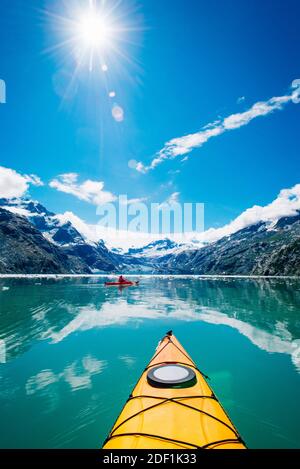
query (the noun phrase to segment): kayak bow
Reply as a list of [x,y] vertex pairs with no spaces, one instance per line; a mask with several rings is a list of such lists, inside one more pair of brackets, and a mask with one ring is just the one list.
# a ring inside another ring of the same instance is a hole
[[246,449],[243,441],[213,392],[207,383],[205,377],[192,360],[175,337],[171,331],[160,342],[155,354],[146,368],[129,398],[104,444],[103,449]]

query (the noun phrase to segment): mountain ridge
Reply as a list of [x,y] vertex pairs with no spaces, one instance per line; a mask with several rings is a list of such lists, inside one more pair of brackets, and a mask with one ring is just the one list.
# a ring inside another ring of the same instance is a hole
[[187,273],[191,274],[232,275],[300,275],[300,211],[295,217],[283,217],[271,226],[266,222],[260,222],[249,226],[199,249],[186,250],[174,256],[168,256],[160,261],[160,271],[171,273]]
[[36,229],[40,231],[45,239],[59,248],[67,255],[77,257],[88,267],[91,273],[98,271],[101,272],[114,272],[119,266],[119,258],[109,251],[101,240],[97,242],[91,242],[85,239],[81,233],[68,221],[62,222],[57,215],[49,211],[42,205],[36,201],[21,199],[0,199],[0,207],[26,218]]
[[56,246],[45,239],[41,232],[23,217],[5,210],[0,207],[0,273],[11,273],[15,274],[24,273],[91,273],[90,269],[79,259],[73,256],[69,256]]
[[[116,249],[110,251],[103,241],[93,242],[88,240],[68,221],[62,221],[59,216],[47,210],[43,205],[36,201],[20,199],[0,199],[2,239],[0,250],[0,272],[4,273],[3,259],[7,257],[3,251],[5,222],[11,227],[14,222],[21,231],[20,241],[25,242],[28,233],[27,245],[36,241],[37,245],[35,250],[26,250],[28,256],[32,255],[36,262],[36,274],[42,263],[34,257],[34,252],[52,252],[55,274],[59,268],[59,259],[61,259],[61,273],[67,273],[68,269],[77,273],[116,273],[120,272],[135,273],[201,274],[214,275],[300,275],[300,210],[295,215],[282,217],[272,223],[263,221],[258,222],[241,229],[216,241],[201,247],[185,244],[179,244],[167,238],[151,242],[141,248],[130,248],[125,254]],[[16,234],[6,229],[6,236],[11,237],[16,250],[22,250],[22,246],[16,247]],[[4,212],[10,213],[9,217]],[[10,273],[12,269],[7,267]],[[50,262],[46,254],[46,259]]]

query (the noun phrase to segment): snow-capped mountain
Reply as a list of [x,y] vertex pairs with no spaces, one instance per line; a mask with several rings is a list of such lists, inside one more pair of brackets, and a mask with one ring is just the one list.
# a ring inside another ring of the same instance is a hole
[[183,274],[295,275],[300,275],[300,210],[295,215],[280,217],[272,222],[268,221],[257,222],[201,247],[193,244],[180,244],[166,238],[154,241],[141,248],[131,248],[125,253],[119,250],[109,250],[103,241],[92,242],[88,240],[66,219],[49,211],[39,203],[31,200],[16,199],[12,200],[0,199],[0,272],[34,272],[77,272],[85,273],[108,272],[160,273]]
[[115,248],[108,249],[102,239],[96,242],[87,239],[68,221],[63,216],[55,214],[47,209],[37,201],[26,199],[0,199],[0,207],[12,213],[26,218],[35,228],[39,230],[48,241],[63,249],[66,254],[77,257],[86,262],[92,272],[103,271],[114,271],[119,270],[135,272],[137,271],[150,272],[154,271],[159,258],[168,255],[179,253],[185,246],[166,238],[161,240],[154,241],[141,248],[130,248],[126,253],[124,250]]
[[108,250],[102,240],[95,242],[91,242],[85,239],[69,221],[62,221],[61,217],[49,211],[42,205],[36,201],[24,199],[0,199],[0,207],[14,214],[26,218],[35,228],[41,232],[45,239],[56,246],[61,248],[66,255],[77,257],[86,263],[91,272],[103,271],[107,272],[111,272],[118,269],[120,260],[112,253]]
[[70,222],[65,222],[61,221],[60,217],[49,211],[37,201],[25,199],[0,199],[0,206],[4,209],[16,214],[26,217],[49,241],[61,246],[66,246],[74,244],[80,244],[86,242],[82,235],[78,232]]
[[154,241],[140,248],[130,248],[126,254],[128,255],[140,257],[156,257],[163,256],[167,254],[175,253],[185,246],[184,244],[180,244],[173,241],[167,238],[162,239]]
[[85,261],[73,255],[68,255],[64,249],[48,241],[37,228],[32,225],[24,215],[20,215],[4,209],[0,208],[0,273],[9,274],[45,274],[49,273],[56,274],[81,273],[91,273],[91,270]]
[[184,250],[180,253],[160,259],[159,271],[166,273],[204,274],[217,275],[300,275],[300,210],[297,215],[288,217],[281,217],[275,223],[265,222],[256,223],[199,249]]

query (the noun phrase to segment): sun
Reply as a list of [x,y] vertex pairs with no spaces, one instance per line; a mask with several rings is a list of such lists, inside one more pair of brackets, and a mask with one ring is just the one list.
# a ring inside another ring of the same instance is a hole
[[75,53],[81,57],[82,62],[86,56],[88,58],[90,72],[94,67],[94,63],[97,62],[100,64],[102,71],[105,66],[106,58],[116,47],[116,41],[120,27],[120,26],[109,10],[97,6],[96,2],[91,1],[88,7],[82,10],[78,10],[71,29],[71,36],[73,41]]
[[87,48],[94,49],[100,48],[101,49],[107,47],[109,44],[110,39],[112,39],[113,35],[113,30],[112,26],[107,18],[103,17],[99,14],[95,14],[94,12],[90,12],[84,15],[78,22],[77,26],[78,36],[79,41]]
[[45,52],[58,54],[64,63],[73,66],[72,83],[80,73],[84,74],[87,70],[93,74],[92,78],[101,76],[107,90],[107,96],[111,99],[115,97],[116,93],[114,89],[117,75],[131,79],[132,73],[127,72],[128,66],[136,74],[142,69],[132,55],[136,48],[140,47],[140,38],[144,29],[135,0],[126,3],[121,0],[68,0],[62,9],[58,8],[54,11],[47,10],[43,12],[51,23],[51,27],[55,33],[54,37],[55,41]]
[[73,24],[73,40],[75,53],[81,57],[81,61],[86,57],[88,58],[90,71],[92,71],[94,67],[94,63],[97,62],[100,64],[102,71],[106,71],[102,68],[107,66],[105,58],[111,53],[115,46],[115,42],[118,31],[118,26],[109,11],[107,11],[103,8],[98,8],[95,2],[90,2],[89,7],[84,10],[79,10],[76,18]]

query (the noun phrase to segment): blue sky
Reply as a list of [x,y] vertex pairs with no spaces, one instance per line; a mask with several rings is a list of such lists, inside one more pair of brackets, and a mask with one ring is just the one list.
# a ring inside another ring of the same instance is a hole
[[[77,186],[87,180],[103,181],[104,190],[114,195],[127,194],[129,198],[147,198],[149,202],[161,202],[177,191],[181,202],[204,202],[206,228],[222,226],[255,204],[265,205],[274,200],[281,189],[291,187],[299,182],[299,139],[300,107],[289,101],[277,109],[242,126],[216,136],[188,153],[188,161],[181,162],[182,158],[167,159],[155,168],[144,173],[128,166],[128,161],[135,160],[147,166],[171,139],[199,132],[205,125],[248,110],[257,102],[291,95],[291,83],[300,77],[300,35],[299,26],[300,4],[297,0],[278,1],[203,0],[123,1],[115,11],[120,21],[131,30],[121,33],[119,45],[131,60],[126,60],[112,51],[106,51],[107,73],[96,66],[90,71],[87,63],[83,64],[74,78],[69,98],[64,99],[65,84],[69,83],[75,68],[74,50],[67,44],[57,49],[52,48],[64,40],[63,22],[49,13],[64,17],[72,15],[71,1],[1,0],[0,35],[0,78],[5,80],[7,88],[7,103],[0,106],[0,165],[24,174],[36,174],[45,182],[43,186],[30,186],[30,194],[55,212],[72,211],[91,224],[97,220],[95,206],[91,200],[80,200],[76,195],[60,192],[54,182],[60,174],[78,173]],[[114,104],[124,109],[124,120],[116,122],[111,113]],[[108,97],[108,91],[115,91],[115,98]],[[83,7],[89,1],[81,1]]]

